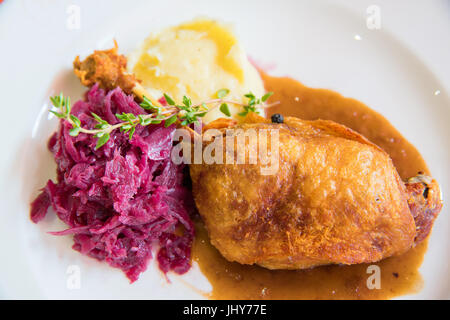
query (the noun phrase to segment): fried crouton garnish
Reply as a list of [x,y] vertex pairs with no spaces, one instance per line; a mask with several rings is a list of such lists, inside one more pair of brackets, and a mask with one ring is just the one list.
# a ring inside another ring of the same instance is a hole
[[135,86],[138,81],[133,74],[129,74],[126,72],[127,60],[125,56],[118,54],[118,47],[115,41],[115,46],[108,50],[97,50],[81,62],[79,56],[76,57],[73,63],[74,71],[75,74],[80,80],[83,85],[90,87],[97,83],[103,89],[110,90],[119,87],[128,94],[132,93]]

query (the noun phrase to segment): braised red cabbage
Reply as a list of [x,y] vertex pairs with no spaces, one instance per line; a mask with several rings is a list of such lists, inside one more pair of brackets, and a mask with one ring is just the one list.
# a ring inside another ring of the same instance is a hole
[[[179,274],[185,273],[190,267],[191,246],[194,234],[194,230],[190,215],[195,210],[190,190],[187,186],[185,165],[174,165],[169,157],[173,144],[174,125],[166,128],[162,125],[137,126],[133,139],[129,140],[128,135],[117,130],[112,132],[110,140],[102,147],[96,150],[96,140],[94,136],[82,133],[75,137],[68,135],[72,125],[61,119],[58,130],[49,140],[48,147],[53,154],[57,164],[57,180],[55,184],[51,179],[31,205],[31,220],[36,223],[44,218],[51,205],[58,217],[70,227],[66,230],[51,233],[55,235],[64,235],[73,234],[73,249],[121,269],[132,282],[138,279],[140,273],[146,270],[148,262],[152,257],[152,248],[158,248],[157,259],[160,269],[165,272],[173,271]],[[119,88],[106,92],[94,85],[86,94],[85,99],[73,104],[72,113],[78,117],[85,128],[94,128],[96,122],[90,112],[96,113],[113,125],[119,121],[114,114],[123,112],[137,114],[146,113],[134,100],[132,96],[128,96]]]

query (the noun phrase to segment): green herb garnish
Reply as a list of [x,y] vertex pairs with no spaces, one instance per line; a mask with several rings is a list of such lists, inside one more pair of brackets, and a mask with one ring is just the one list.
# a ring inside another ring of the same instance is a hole
[[216,94],[217,98],[222,99],[226,96],[227,96],[230,91],[228,90],[230,89],[223,88],[225,89],[220,89]]
[[224,104],[221,104],[220,109],[221,112],[226,115],[230,117],[231,115],[228,105],[226,103],[222,103]]
[[[244,111],[238,114],[243,117],[250,112],[257,112],[256,108],[259,106],[265,106],[264,102],[274,93],[270,92],[266,93],[261,99],[257,99],[252,93],[246,94],[245,97],[249,100],[247,104],[224,99],[230,91],[227,89],[221,89],[216,93],[217,99],[208,100],[199,104],[193,104],[191,99],[185,96],[182,98],[182,104],[177,105],[169,95],[163,94],[169,106],[165,107],[155,106],[149,99],[144,96],[140,105],[143,109],[152,112],[137,115],[130,113],[124,113],[115,115],[120,122],[114,124],[110,124],[95,113],[91,113],[92,118],[97,122],[93,129],[89,129],[83,128],[80,119],[71,113],[71,105],[69,97],[64,97],[62,93],[58,96],[50,97],[52,103],[56,110],[49,111],[59,118],[69,122],[72,126],[69,132],[71,136],[75,137],[82,133],[94,135],[97,139],[96,149],[100,148],[108,142],[113,131],[118,129],[122,132],[127,133],[131,141],[138,125],[145,126],[163,123],[166,128],[178,121],[181,126],[188,126],[198,121],[217,106],[225,116],[232,116],[228,104],[233,104],[243,107]],[[209,109],[208,105],[216,105]]]

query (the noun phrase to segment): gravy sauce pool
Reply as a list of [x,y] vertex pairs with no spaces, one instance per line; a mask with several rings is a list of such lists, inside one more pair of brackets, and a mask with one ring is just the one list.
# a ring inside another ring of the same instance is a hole
[[[381,288],[369,290],[367,286],[367,279],[371,276],[367,272],[368,264],[363,264],[347,266],[333,265],[304,270],[289,271],[285,270],[270,270],[256,266],[241,265],[227,261],[210,243],[202,221],[196,221],[197,234],[193,247],[193,260],[197,262],[202,272],[212,285],[212,292],[206,296],[212,299],[387,299],[402,295],[415,293],[421,289],[423,281],[418,270],[423,260],[427,247],[427,240],[400,256],[389,258],[373,264],[380,267],[381,275]],[[281,101],[280,105],[269,109],[269,116],[274,113],[280,113],[286,116],[293,116],[308,120],[321,119],[333,120],[355,130],[385,150],[391,157],[402,179],[406,179],[415,175],[420,171],[429,173],[427,166],[420,154],[385,118],[362,103],[354,99],[344,97],[338,93],[329,90],[309,88],[290,78],[278,78],[262,73],[266,90],[275,92],[270,101]]]

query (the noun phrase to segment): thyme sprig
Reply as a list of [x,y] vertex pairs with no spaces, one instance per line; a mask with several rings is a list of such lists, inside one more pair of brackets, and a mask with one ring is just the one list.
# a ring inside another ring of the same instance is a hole
[[245,97],[249,99],[248,104],[244,106],[243,105],[244,111],[237,114],[240,116],[245,116],[250,112],[260,113],[256,110],[257,106],[262,104],[268,100],[273,94],[273,92],[268,92],[259,99],[251,92],[249,93],[244,95]]
[[[245,116],[249,111],[257,112],[256,108],[259,106],[264,107],[270,107],[265,102],[273,93],[269,92],[259,99],[258,99],[251,93],[245,95],[249,100],[247,104],[231,100],[225,99],[229,92],[229,89],[221,89],[216,94],[217,98],[206,101],[199,104],[193,104],[190,98],[184,96],[181,104],[177,104],[169,95],[163,94],[168,105],[164,107],[154,105],[151,100],[144,96],[140,105],[143,109],[152,112],[150,113],[136,115],[132,113],[124,113],[115,115],[120,122],[115,124],[110,124],[95,113],[91,113],[92,117],[97,123],[93,129],[87,129],[82,126],[80,119],[71,113],[71,105],[69,97],[64,97],[62,93],[58,96],[51,97],[50,99],[56,110],[49,110],[57,117],[70,123],[72,127],[68,133],[72,136],[77,136],[81,133],[94,135],[97,139],[96,149],[98,149],[107,143],[110,138],[111,132],[118,129],[122,132],[127,133],[131,141],[137,125],[145,126],[163,123],[166,128],[178,121],[181,126],[187,126],[198,121],[208,113],[218,107],[221,112],[227,116],[231,116],[228,104],[241,106],[245,110],[238,115]],[[213,105],[212,109],[207,105]]]

